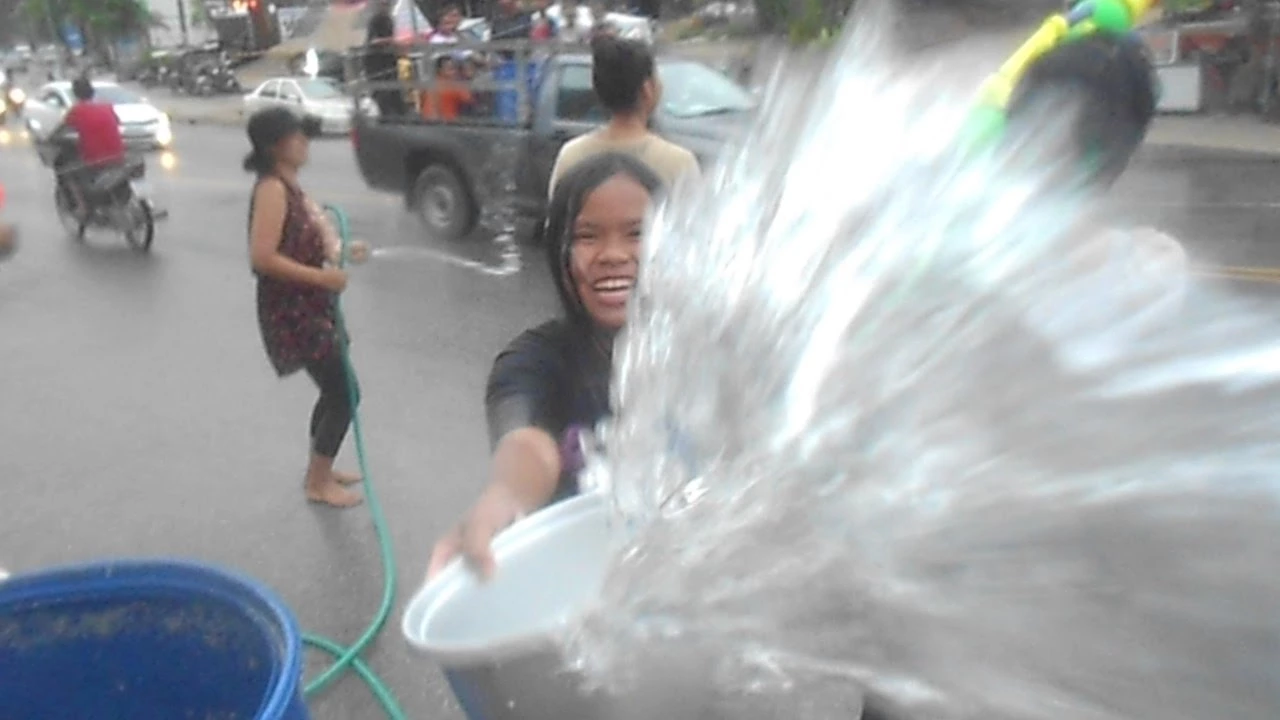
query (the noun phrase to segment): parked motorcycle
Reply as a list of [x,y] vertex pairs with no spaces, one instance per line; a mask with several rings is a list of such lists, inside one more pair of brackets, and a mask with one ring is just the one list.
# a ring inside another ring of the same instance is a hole
[[172,93],[184,93],[184,72],[176,68],[167,68],[162,71],[159,84],[168,88]]
[[214,72],[210,65],[202,65],[192,70],[185,79],[185,89],[188,94],[199,97],[206,97],[214,94],[215,89]]
[[228,65],[224,64],[220,64],[212,67],[212,77],[213,89],[217,92],[224,94],[241,94],[245,91],[243,87]]
[[140,158],[130,158],[120,166],[102,170],[89,182],[83,184],[80,188],[88,208],[87,217],[77,217],[71,175],[80,163],[75,138],[63,136],[36,144],[38,153],[45,166],[53,169],[57,176],[54,201],[59,220],[70,236],[82,241],[88,228],[106,229],[119,233],[132,248],[139,252],[148,252],[154,239],[155,221],[153,209],[145,184],[145,161]]
[[162,67],[155,64],[150,64],[139,70],[135,78],[143,87],[151,88],[161,84],[161,79]]

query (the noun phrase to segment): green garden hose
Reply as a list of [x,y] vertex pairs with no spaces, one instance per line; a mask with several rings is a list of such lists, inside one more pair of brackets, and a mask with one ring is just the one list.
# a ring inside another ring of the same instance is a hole
[[[352,428],[357,459],[366,502],[370,510],[379,545],[384,575],[383,595],[380,606],[372,621],[357,641],[347,648],[324,636],[309,634],[303,636],[304,643],[327,653],[336,658],[333,664],[304,688],[305,697],[310,697],[329,686],[347,671],[354,671],[367,685],[387,716],[393,720],[407,720],[392,691],[361,658],[361,654],[382,630],[393,608],[396,589],[396,566],[385,516],[375,494],[368,465],[360,415],[357,378],[351,357],[340,300],[335,300],[340,348],[348,381],[348,389],[352,410]],[[340,266],[344,265],[350,240],[350,226],[346,214],[336,206],[326,205],[324,210],[334,217],[342,244]]]

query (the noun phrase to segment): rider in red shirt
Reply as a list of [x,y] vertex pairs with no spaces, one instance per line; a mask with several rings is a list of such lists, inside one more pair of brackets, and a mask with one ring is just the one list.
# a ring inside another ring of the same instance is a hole
[[119,120],[111,104],[94,101],[94,88],[87,78],[81,77],[72,82],[72,90],[77,102],[66,114],[58,131],[69,129],[77,131],[80,161],[83,165],[83,172],[74,174],[71,186],[81,210],[86,209],[81,184],[91,182],[98,171],[125,161],[125,146],[119,125]]

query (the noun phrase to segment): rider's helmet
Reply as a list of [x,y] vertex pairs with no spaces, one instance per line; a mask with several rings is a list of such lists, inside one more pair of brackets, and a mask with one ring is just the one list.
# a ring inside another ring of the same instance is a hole
[[75,79],[72,83],[72,90],[73,94],[78,101],[88,101],[93,99],[95,92],[91,82],[87,77],[81,76]]

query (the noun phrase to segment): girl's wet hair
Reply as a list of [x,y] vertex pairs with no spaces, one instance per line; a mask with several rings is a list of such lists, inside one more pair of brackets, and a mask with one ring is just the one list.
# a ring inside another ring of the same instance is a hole
[[591,40],[592,56],[592,79],[593,89],[604,108],[612,114],[621,114],[635,111],[639,104],[644,83],[655,76],[655,61],[651,49],[641,42],[621,39],[610,35],[597,35]]
[[571,320],[588,321],[585,309],[572,282],[568,282],[570,255],[573,243],[573,227],[589,195],[612,178],[621,175],[633,180],[646,189],[651,197],[657,199],[664,187],[662,180],[646,165],[629,155],[618,153],[606,153],[590,157],[572,168],[559,179],[549,204],[543,237],[548,265],[563,307]]
[[1066,100],[1078,103],[1071,141],[1091,183],[1106,187],[1117,179],[1143,141],[1156,110],[1156,83],[1153,65],[1141,42],[1130,37],[1098,34],[1067,43],[1047,54],[1031,66],[1017,88],[1009,108],[1010,124],[1015,133],[1034,134],[1034,126],[1044,118],[1037,113],[1047,104]]

